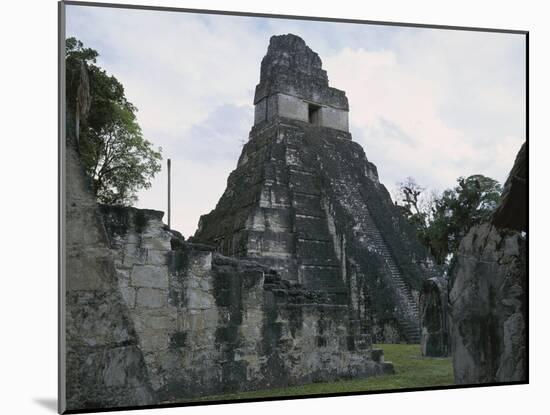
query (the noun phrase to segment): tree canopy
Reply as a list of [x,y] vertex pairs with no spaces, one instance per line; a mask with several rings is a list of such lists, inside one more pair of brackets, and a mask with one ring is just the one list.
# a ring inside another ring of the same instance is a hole
[[472,226],[489,221],[491,215],[498,205],[502,189],[500,184],[494,179],[481,175],[473,175],[466,178],[461,177],[457,179],[458,185],[453,188],[445,190],[441,195],[434,195],[422,198],[426,189],[410,178],[399,184],[399,196],[396,202],[403,210],[410,223],[414,226],[421,241],[429,248],[431,253],[439,264],[446,264],[456,251],[461,240]]
[[95,63],[99,54],[96,50],[84,47],[81,41],[69,37],[66,41],[66,89],[68,118],[74,117],[77,110],[77,101],[81,67],[84,65],[89,79],[89,91],[90,101],[87,116],[80,124],[79,149],[86,173],[91,178],[93,190],[99,202],[110,204],[132,204],[137,200],[136,192],[142,188],[149,188],[151,184],[150,180],[160,171],[161,149],[154,149],[152,143],[144,138],[136,117],[137,109],[126,97],[123,85],[113,76],[108,74]]

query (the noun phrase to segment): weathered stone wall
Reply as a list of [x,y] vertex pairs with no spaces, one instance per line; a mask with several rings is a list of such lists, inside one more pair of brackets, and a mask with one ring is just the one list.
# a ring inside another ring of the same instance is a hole
[[463,384],[521,381],[526,380],[527,368],[526,331],[526,289],[527,279],[526,256],[526,238],[516,231],[499,230],[490,224],[483,224],[472,228],[462,241],[459,248],[450,296],[452,352],[455,379],[456,383]]
[[523,381],[527,381],[527,278],[527,164],[528,156],[525,142],[519,151],[504,187],[500,202],[489,223],[474,226],[462,240],[457,255],[457,261],[450,278],[450,321],[455,382],[465,384]]
[[190,397],[234,391],[283,386],[353,377],[359,377],[391,372],[392,364],[384,363],[382,351],[372,349],[370,334],[351,313],[347,304],[333,304],[329,295],[311,291],[283,280],[272,269],[249,260],[229,258],[218,254],[207,246],[183,242],[178,235],[166,229],[161,220],[162,212],[104,206],[102,209],[116,262],[119,286],[129,308],[144,356],[151,383],[161,402],[179,401]]
[[65,294],[66,313],[60,317],[65,319],[65,334],[66,402],[60,402],[60,410],[89,410],[152,404],[156,402],[156,397],[149,383],[143,355],[139,346],[133,320],[118,288],[115,267],[101,216],[73,144],[68,142],[66,149],[65,228],[66,253],[65,272],[66,289]]
[[425,281],[420,294],[420,300],[421,346],[422,356],[439,357],[449,356],[450,352],[449,320],[448,297],[448,285],[446,279],[434,277]]

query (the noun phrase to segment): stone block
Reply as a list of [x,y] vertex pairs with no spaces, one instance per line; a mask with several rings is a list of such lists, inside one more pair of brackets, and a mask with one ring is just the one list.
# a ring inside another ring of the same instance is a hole
[[168,278],[167,267],[163,266],[145,265],[135,265],[132,270],[131,277],[131,282],[133,286],[138,287],[161,288],[168,288]]
[[215,307],[210,309],[206,309],[201,312],[197,314],[185,314],[184,319],[183,327],[189,330],[193,333],[211,329],[215,329],[218,325],[218,311]]
[[170,339],[168,335],[165,334],[158,331],[149,331],[141,334],[141,345],[142,349],[146,352],[156,352],[168,349]]
[[146,262],[148,265],[152,265],[163,266],[167,264],[167,251],[163,250],[149,249],[147,251],[146,258]]
[[130,287],[121,287],[120,290],[124,301],[129,308],[133,308],[135,305],[136,291],[134,288]]
[[142,241],[141,247],[147,249],[166,251],[171,250],[171,239],[168,235],[164,235],[161,237],[152,235],[154,236],[143,236]]
[[114,277],[115,271],[113,261],[106,250],[86,250],[78,255],[72,255],[67,258],[66,276],[67,288],[68,291],[79,290],[104,290],[109,288],[115,281]]
[[129,244],[125,244],[123,249],[119,252],[118,258],[123,266],[127,267],[131,267],[136,264],[144,264],[146,259],[146,250],[142,248],[139,243],[133,243]]
[[[66,222],[67,224],[65,237],[66,239],[67,248],[69,248],[78,241],[84,247],[94,246],[98,244],[104,244],[107,242],[104,233],[100,231],[98,218],[95,213],[94,209],[87,207],[89,208],[84,209],[80,206],[77,208],[68,206],[66,214]],[[82,232],[82,229],[86,229],[86,232]],[[71,192],[68,188],[66,192]]]
[[150,308],[157,308],[162,307],[166,305],[166,291],[152,288],[139,288],[137,292],[136,300],[137,306],[141,307]]
[[175,330],[176,326],[176,320],[173,313],[167,313],[166,314],[155,316],[151,316],[149,320],[150,326],[152,328],[162,330]]
[[338,130],[347,131],[349,130],[348,111],[343,110],[325,106],[320,109],[320,125],[326,127],[333,128]]
[[202,275],[207,271],[211,270],[212,266],[212,252],[200,252],[198,251],[193,253],[189,261],[189,267],[192,272],[196,275]]
[[308,104],[302,100],[293,96],[284,94],[277,94],[278,98],[278,116],[294,119],[307,122],[308,120]]
[[176,327],[175,317],[172,314],[169,308],[135,308],[132,317],[134,321],[135,327],[138,332],[143,332],[152,329],[164,330]]
[[191,310],[205,310],[216,307],[214,297],[210,294],[198,289],[189,289],[186,294],[187,304],[187,308]]

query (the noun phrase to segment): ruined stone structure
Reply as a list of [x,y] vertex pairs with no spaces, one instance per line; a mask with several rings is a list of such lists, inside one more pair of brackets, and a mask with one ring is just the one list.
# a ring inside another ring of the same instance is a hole
[[414,233],[393,204],[385,187],[379,182],[376,167],[368,161],[361,146],[353,141],[348,129],[348,101],[343,91],[330,87],[319,56],[309,48],[301,38],[290,35],[272,36],[266,56],[262,59],[260,80],[255,93],[255,123],[234,171],[229,176],[226,190],[213,211],[202,217],[193,241],[214,245],[218,252],[228,256],[252,258],[276,270],[284,281],[327,295],[331,304],[348,306],[348,320],[360,322],[364,335],[375,341],[394,342],[419,342],[418,294],[426,274],[423,265],[427,256],[425,250],[417,241]]
[[362,335],[359,325],[349,325],[346,306],[331,303],[326,295],[293,285],[281,279],[274,270],[249,260],[225,257],[215,252],[212,247],[186,242],[162,223],[163,212],[130,208],[103,206],[102,210],[118,275],[118,286],[133,321],[151,385],[160,402],[177,402],[188,398],[234,391],[249,390],[392,373],[392,363],[384,362],[382,350],[372,348],[369,339]]
[[117,276],[109,242],[100,212],[81,164],[74,144],[75,138],[70,136],[66,149],[66,201],[65,205],[66,225],[64,238],[66,258],[65,311],[61,316],[65,330],[62,339],[62,345],[67,352],[61,363],[66,372],[65,395],[60,398],[60,410],[95,409],[119,406],[135,406],[156,403],[156,397],[150,385],[142,352],[139,346],[134,324],[129,314],[129,310],[118,287]]
[[432,277],[425,281],[420,294],[420,314],[421,336],[420,343],[422,355],[430,357],[444,357],[450,355],[449,320],[448,297],[448,284],[446,278],[442,277]]
[[456,383],[467,384],[519,381],[526,380],[527,359],[526,340],[526,240],[518,233],[498,229],[488,223],[472,228],[461,243],[458,254],[458,262],[450,295],[451,317],[451,335],[454,373]]
[[457,263],[451,276],[451,288],[449,297],[451,337],[455,383],[464,384],[527,381],[527,242],[526,238],[527,224],[527,156],[524,144],[518,155],[504,188],[502,200],[490,223],[474,226],[462,240],[457,255]]
[[377,178],[377,171],[348,131],[348,103],[344,92],[330,87],[319,57],[295,35],[273,36],[262,64],[260,82],[255,92],[255,121],[235,171],[229,176],[227,188],[214,211],[202,217],[196,234],[189,242],[162,223],[163,212],[111,206],[96,206],[74,148],[67,146],[67,322],[67,409],[88,409],[179,402],[205,395],[392,373],[393,365],[384,361],[383,351],[372,347],[373,342],[419,342],[418,294],[427,274],[427,254]]

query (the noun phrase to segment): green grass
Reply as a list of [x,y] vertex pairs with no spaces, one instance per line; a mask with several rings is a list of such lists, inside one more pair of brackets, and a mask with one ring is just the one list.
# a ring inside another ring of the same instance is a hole
[[384,349],[385,361],[390,361],[394,364],[395,374],[360,379],[340,381],[328,383],[317,383],[299,386],[255,391],[233,393],[200,398],[196,401],[252,399],[275,397],[288,397],[300,395],[309,395],[354,392],[361,392],[434,386],[447,386],[453,384],[453,372],[451,358],[427,358],[420,356],[420,345],[394,344],[382,344],[375,347]]

